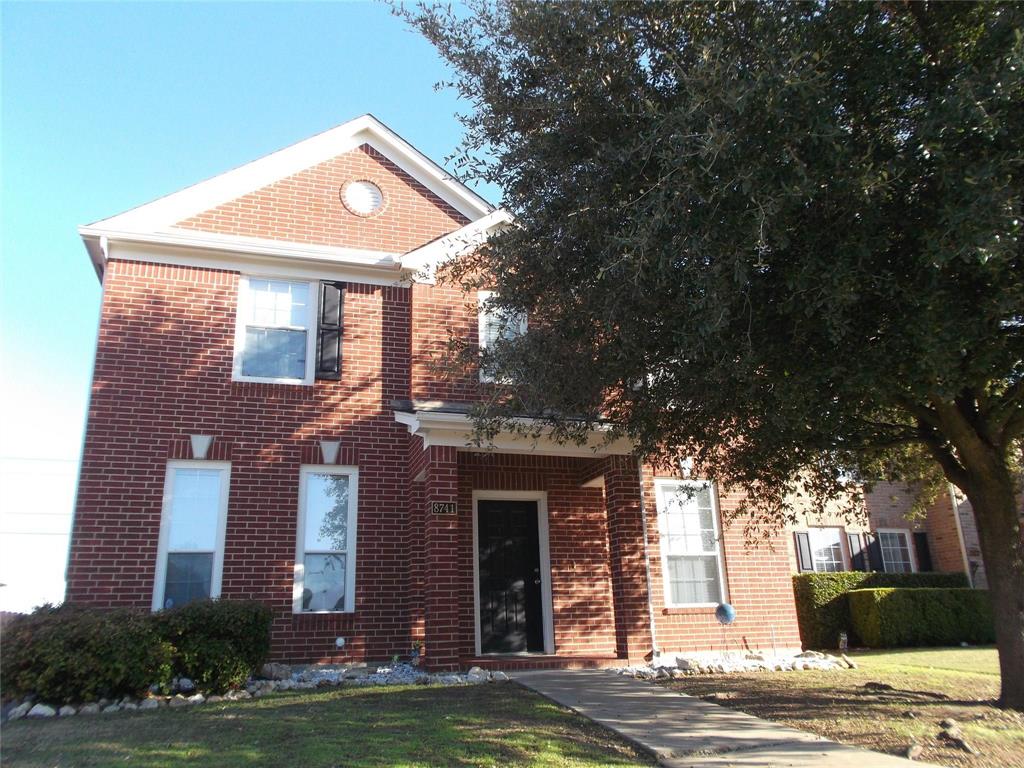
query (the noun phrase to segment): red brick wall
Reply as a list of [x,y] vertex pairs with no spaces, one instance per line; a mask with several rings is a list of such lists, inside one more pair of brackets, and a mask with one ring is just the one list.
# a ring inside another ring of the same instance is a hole
[[[787,544],[788,533],[783,531],[755,543],[748,543],[740,520],[731,525],[723,521],[721,530],[728,600],[736,608],[737,618],[724,632],[714,615],[714,608],[666,608],[665,587],[660,555],[658,524],[654,481],[655,473],[648,468],[644,477],[644,494],[650,546],[651,590],[655,615],[656,639],[661,652],[721,650],[727,642],[730,650],[748,649],[768,651],[799,648],[801,644],[797,625]],[[719,506],[723,519],[740,504],[742,497],[736,494],[719,494]]]
[[[409,628],[405,609],[409,531],[404,479],[408,455],[408,434],[394,420],[390,403],[409,394],[410,289],[349,284],[345,299],[344,374],[340,382],[318,382],[310,387],[232,382],[231,373],[238,275],[225,271],[112,261],[106,272],[98,348],[69,565],[67,600],[101,606],[126,605],[150,607],[164,480],[168,458],[183,457],[188,433],[214,435],[213,459],[230,459],[231,472],[222,591],[225,597],[253,597],[270,603],[275,611],[273,655],[298,660],[325,660],[364,656],[380,658],[408,650]],[[299,468],[302,463],[319,463],[319,439],[341,439],[343,449],[339,462],[359,465],[359,530],[355,615],[292,616],[291,608]],[[336,653],[333,640],[340,635],[350,642],[343,655]]]
[[[370,146],[363,146],[178,223],[176,227],[225,234],[342,247],[361,248],[403,253],[469,223],[466,218]],[[369,180],[383,191],[384,205],[380,211],[365,217],[350,212],[341,201],[341,189],[348,181]]]

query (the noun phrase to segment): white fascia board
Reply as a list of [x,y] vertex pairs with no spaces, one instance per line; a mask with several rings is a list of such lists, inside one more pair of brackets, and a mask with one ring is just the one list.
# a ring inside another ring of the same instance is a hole
[[408,252],[401,257],[402,266],[404,270],[414,273],[414,278],[417,282],[434,283],[437,268],[446,261],[470,253],[488,240],[491,234],[514,223],[514,217],[504,209],[498,209],[487,215],[425,245]]
[[[543,455],[593,458],[611,455],[629,455],[633,449],[631,441],[621,438],[609,442],[606,437],[607,428],[596,427],[585,444],[559,443],[550,436],[549,430],[537,437],[520,435],[509,431],[504,431],[497,435],[488,444],[478,446],[473,443],[473,420],[465,414],[421,412],[412,413],[395,412],[395,420],[407,427],[411,435],[420,436],[423,440],[425,450],[432,445],[455,447],[470,451],[524,453]],[[536,420],[524,418],[515,420],[526,426],[534,424]]]
[[209,179],[93,224],[88,228],[141,232],[151,232],[163,230],[183,220],[254,191],[365,144],[370,145],[468,218],[477,219],[491,212],[494,207],[413,147],[371,115],[365,115]]
[[399,254],[391,252],[328,246],[186,230],[176,230],[149,232],[114,230],[92,226],[79,227],[79,234],[87,240],[91,238],[106,238],[110,242],[133,243],[163,246],[175,246],[201,250],[210,250],[278,257],[320,260],[363,266],[399,269],[401,265]]
[[361,264],[307,254],[282,256],[278,254],[261,254],[244,251],[233,251],[224,249],[201,251],[193,247],[171,246],[143,242],[109,241],[107,254],[111,259],[234,271],[245,274],[314,280],[331,280],[385,286],[407,285],[401,278],[401,273],[397,264],[386,266]]

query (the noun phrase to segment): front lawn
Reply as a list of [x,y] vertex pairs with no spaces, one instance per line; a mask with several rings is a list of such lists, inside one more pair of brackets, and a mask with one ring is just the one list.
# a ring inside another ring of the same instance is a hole
[[134,766],[142,768],[186,765],[224,768],[266,766],[302,766],[306,768],[364,766],[504,766],[571,767],[652,765],[652,761],[602,728],[513,684],[498,683],[465,687],[426,687],[359,688],[280,694],[252,701],[206,704],[193,708],[16,722],[4,726],[3,759],[4,766]]
[[[849,654],[859,664],[858,670],[757,673],[685,678],[669,684],[674,689],[842,742],[901,756],[909,744],[915,741],[925,749],[919,759],[941,765],[975,768],[1024,768],[1024,716],[994,707],[999,689],[998,660],[993,648],[952,648],[944,649],[865,651]],[[981,753],[975,757],[939,739],[940,721],[948,717],[958,720],[966,741]]]

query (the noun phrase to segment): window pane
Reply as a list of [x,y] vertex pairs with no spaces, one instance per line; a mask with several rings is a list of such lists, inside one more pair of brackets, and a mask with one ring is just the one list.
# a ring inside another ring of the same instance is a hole
[[309,289],[308,283],[298,283],[250,278],[248,282],[249,288],[249,302],[250,312],[246,322],[262,326],[291,326],[306,327],[308,320],[307,312]]
[[345,475],[321,474],[308,474],[306,478],[305,519],[304,550],[309,551],[321,551],[325,550],[342,551],[347,550],[347,525],[349,494],[349,477]]
[[839,572],[845,570],[845,566],[840,539],[840,530],[836,528],[813,528],[808,531],[815,571],[822,572]]
[[247,327],[245,345],[242,357],[242,375],[256,377],[301,379],[305,378],[307,331],[302,331]]
[[884,572],[911,572],[912,568],[906,536],[901,533],[887,532],[880,532],[878,536],[882,555]]
[[717,538],[715,532],[710,486],[706,485],[698,487],[690,486],[664,487],[659,502],[663,516],[662,521],[666,551],[671,554],[717,554]]
[[685,557],[668,557],[669,575],[672,603],[677,604],[702,603],[717,603],[721,601],[721,594],[718,581],[717,564],[715,556]]
[[302,611],[344,611],[346,556],[341,554],[315,554],[305,556],[302,604]]
[[213,551],[216,547],[220,501],[222,472],[218,470],[183,468],[176,468],[174,472],[170,513],[170,527],[168,541],[168,551]]
[[213,553],[168,553],[163,608],[171,608],[181,606],[198,599],[210,598],[213,561]]

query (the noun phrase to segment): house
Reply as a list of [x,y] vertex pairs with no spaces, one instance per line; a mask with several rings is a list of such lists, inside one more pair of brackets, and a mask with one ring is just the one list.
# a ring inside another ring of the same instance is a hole
[[[467,408],[487,385],[486,376],[442,377],[433,362],[452,334],[483,344],[503,329],[487,309],[487,295],[469,296],[432,278],[434,266],[475,246],[509,219],[369,114],[204,182],[79,229],[104,289],[94,374],[67,572],[67,600],[98,607],[135,606],[156,610],[204,597],[255,598],[273,607],[272,658],[294,662],[343,662],[386,659],[422,645],[427,666],[438,670],[481,665],[598,667],[679,651],[790,650],[800,648],[790,573],[790,534],[782,531],[753,548],[726,514],[742,500],[702,481],[638,465],[625,441],[611,441],[598,429],[582,447],[500,433],[489,446],[474,446]],[[713,616],[717,603],[733,604],[738,618],[726,630]]]
[[790,542],[791,564],[793,572],[876,571],[899,573],[932,572],[966,573],[972,586],[984,589],[987,585],[973,510],[964,496],[952,487],[937,496],[922,516],[912,515],[913,490],[902,483],[877,482],[864,492],[862,513],[855,519],[848,519],[837,512],[817,514],[805,511],[791,527],[792,537]]

